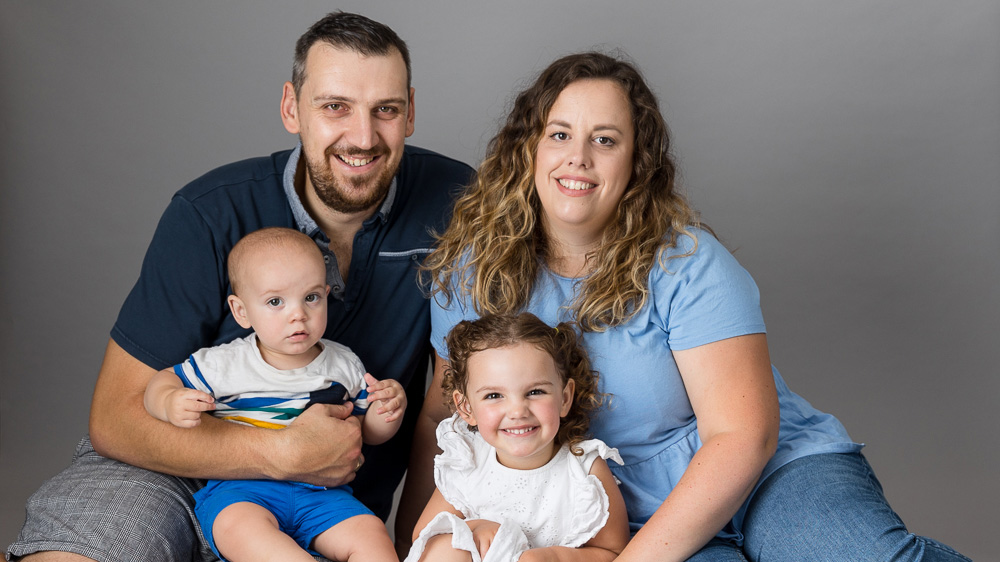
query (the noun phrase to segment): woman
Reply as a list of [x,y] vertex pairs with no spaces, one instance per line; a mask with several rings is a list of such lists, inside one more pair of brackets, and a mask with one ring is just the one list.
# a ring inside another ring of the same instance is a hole
[[438,398],[447,351],[442,338],[457,322],[489,313],[532,312],[548,323],[575,320],[612,404],[593,419],[592,434],[620,450],[626,466],[612,468],[625,499],[634,538],[617,560],[966,560],[936,541],[909,534],[888,505],[860,450],[835,418],[818,411],[788,389],[770,362],[757,289],[749,275],[705,228],[676,188],[668,134],[655,97],[632,65],[596,52],[559,58],[517,100],[503,128],[491,142],[475,182],[456,203],[453,220],[426,264],[435,286],[432,341],[439,355],[416,446],[414,478],[420,480],[431,456],[427,428],[447,414]]

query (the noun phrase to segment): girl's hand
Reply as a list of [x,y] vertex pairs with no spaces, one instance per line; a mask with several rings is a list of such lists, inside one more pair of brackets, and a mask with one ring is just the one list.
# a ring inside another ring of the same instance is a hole
[[405,391],[399,382],[393,379],[378,380],[369,373],[365,373],[364,378],[368,385],[367,390],[369,404],[377,403],[378,407],[375,412],[380,416],[384,416],[384,421],[393,422],[401,417],[405,409],[407,402]]
[[485,556],[500,526],[499,523],[487,520],[479,519],[466,521],[472,533],[478,550],[481,557]]

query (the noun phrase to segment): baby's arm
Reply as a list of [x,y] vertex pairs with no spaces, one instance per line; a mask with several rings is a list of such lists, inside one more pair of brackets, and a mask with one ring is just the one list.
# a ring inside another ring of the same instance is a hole
[[627,544],[629,540],[628,520],[623,498],[613,476],[604,459],[596,458],[589,472],[600,480],[609,498],[609,517],[606,523],[596,536],[579,548],[559,547],[552,547],[533,549],[524,552],[517,562],[557,562],[570,561],[574,562],[595,561],[605,562],[614,560]]
[[405,391],[399,382],[393,379],[377,380],[367,372],[364,377],[367,384],[368,400],[369,407],[362,424],[363,440],[365,444],[376,445],[383,443],[392,437],[400,427],[407,402]]
[[215,409],[213,397],[205,392],[184,387],[179,377],[169,368],[156,373],[152,378],[146,388],[144,396],[144,405],[149,414],[162,421],[167,421],[178,427],[185,428],[191,428],[199,425],[201,418],[201,413]]

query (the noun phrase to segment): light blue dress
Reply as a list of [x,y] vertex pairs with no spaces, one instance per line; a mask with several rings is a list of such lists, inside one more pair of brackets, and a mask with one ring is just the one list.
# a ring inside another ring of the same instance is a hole
[[[694,414],[671,351],[687,349],[737,336],[765,332],[756,283],[734,257],[707,231],[693,230],[698,246],[691,256],[681,256],[694,248],[694,238],[681,236],[676,247],[668,250],[667,271],[655,264],[649,275],[650,297],[645,306],[626,323],[606,331],[584,333],[583,339],[595,370],[599,372],[601,391],[613,395],[609,405],[594,416],[591,426],[592,436],[619,450],[625,465],[610,467],[620,482],[633,534],[650,518],[679,480],[701,443]],[[852,441],[841,423],[832,416],[816,410],[805,400],[788,389],[777,370],[773,369],[781,413],[778,451],[764,469],[761,481],[780,467],[797,458],[819,453],[858,452],[863,446]],[[574,300],[577,281],[543,270],[538,276],[527,309],[550,325],[571,319],[565,307]],[[478,318],[468,297],[454,298],[446,307],[440,294],[432,305],[432,343],[440,356],[448,358],[444,337],[461,320]],[[738,539],[748,499],[720,536]]]

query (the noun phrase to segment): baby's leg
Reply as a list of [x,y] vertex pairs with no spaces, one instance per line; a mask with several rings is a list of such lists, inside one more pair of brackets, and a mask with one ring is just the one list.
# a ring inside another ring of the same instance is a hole
[[315,562],[314,558],[304,550],[289,536],[280,530],[278,523],[272,513],[260,505],[247,502],[233,503],[221,511],[214,521],[213,532],[216,547],[224,558],[232,562],[266,561],[271,560]]
[[399,562],[394,546],[381,519],[373,515],[357,515],[342,521],[317,536],[314,541],[312,548],[327,557],[338,562]]
[[472,556],[470,552],[461,549],[457,549],[452,546],[452,535],[448,534],[440,534],[432,537],[428,539],[426,546],[418,562],[472,562]]

